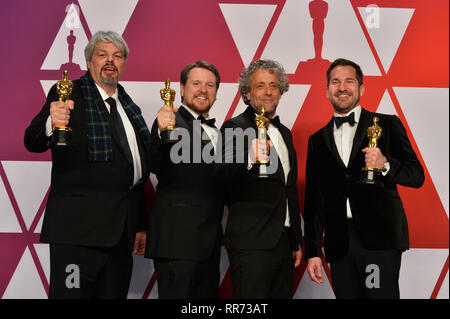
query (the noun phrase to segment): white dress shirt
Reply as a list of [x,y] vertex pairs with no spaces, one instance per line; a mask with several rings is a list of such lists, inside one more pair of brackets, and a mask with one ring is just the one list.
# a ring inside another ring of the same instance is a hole
[[[271,140],[280,160],[284,172],[285,182],[287,184],[288,175],[290,171],[289,152],[285,142],[282,136],[277,127],[276,127],[271,123],[269,123],[269,127],[267,133]],[[291,226],[290,221],[289,212],[288,199],[286,202],[286,215],[285,222],[284,226],[289,227]]]
[[[353,142],[359,121],[361,113],[361,107],[359,105],[346,115],[354,113],[355,125],[351,126],[348,122],[344,122],[338,129],[334,122],[333,132],[335,143],[339,154],[345,166],[348,166],[350,156],[352,149]],[[352,218],[352,214],[348,197],[346,201],[347,211],[347,218]],[[343,115],[336,113],[333,115],[336,117],[342,117]]]
[[[133,161],[134,173],[133,183],[135,184],[139,181],[142,176],[142,170],[140,154],[134,129],[120,102],[118,98],[118,94],[117,89],[111,97],[116,101],[117,110],[121,118],[126,134],[128,142],[131,152]],[[98,90],[103,100],[108,112],[110,112],[110,106],[105,100],[110,97],[101,87],[96,84]]]
[[[270,122],[269,123],[269,127],[267,131],[267,135],[269,136],[281,162],[284,174],[286,184],[287,182],[288,175],[290,171],[289,152],[286,145],[284,140],[277,127]],[[288,200],[287,199],[286,208],[286,214],[284,226],[289,227],[291,226],[289,212]],[[248,165],[247,169],[250,170],[253,166],[250,158],[250,154],[248,154]],[[265,166],[261,166],[261,172],[265,173]],[[257,114],[254,115],[257,116]]]
[[[141,163],[140,154],[137,142],[134,129],[119,100],[117,90],[111,97],[115,99],[116,103],[117,110],[120,116],[124,126],[128,142],[131,152],[133,161],[134,173],[133,184],[135,184],[139,181],[142,176],[142,168]],[[101,87],[96,84],[96,86],[103,100],[108,112],[110,112],[110,106],[105,100],[110,97]],[[52,127],[51,117],[49,114],[46,124],[46,134],[49,138],[53,134]]]
[[[203,123],[202,122],[201,126],[204,130],[208,136],[211,141],[214,148],[214,153],[216,153],[217,152],[216,147],[217,149],[218,137],[218,131],[217,129]],[[199,115],[200,116],[197,112],[182,104],[181,107],[185,108],[194,118],[194,119],[198,119]],[[202,116],[207,120],[209,119],[209,115],[208,117]]]

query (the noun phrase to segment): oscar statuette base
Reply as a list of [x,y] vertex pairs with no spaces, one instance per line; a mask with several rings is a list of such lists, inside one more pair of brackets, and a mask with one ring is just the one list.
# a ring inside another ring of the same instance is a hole
[[176,127],[168,127],[161,131],[160,136],[161,139],[161,143],[174,143],[178,142],[181,138],[181,136]]
[[267,165],[268,166],[270,163],[270,161],[266,160],[268,161],[258,161],[254,164],[257,168],[257,177],[260,178],[269,178],[271,174],[269,174]]
[[381,171],[377,169],[373,168],[363,168],[361,176],[360,183],[364,184],[380,186],[382,187],[383,185],[381,177],[382,177]]
[[72,131],[70,127],[58,127],[53,131],[51,143],[52,147],[66,147],[70,145],[71,137],[71,131]]

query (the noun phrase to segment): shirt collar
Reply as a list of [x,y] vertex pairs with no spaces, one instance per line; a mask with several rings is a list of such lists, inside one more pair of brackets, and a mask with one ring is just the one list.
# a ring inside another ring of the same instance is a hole
[[[188,107],[183,104],[181,106],[185,108],[194,118],[194,119],[198,119],[198,118],[200,115],[195,111]],[[209,118],[209,114],[208,116],[203,115],[204,118],[207,119]]]
[[[110,97],[96,82],[95,84],[101,96],[103,101]],[[118,100],[118,93],[117,88],[112,96],[110,96],[116,100]]]
[[361,112],[361,107],[359,104],[358,106],[352,109],[348,114],[344,115],[339,114],[335,112],[334,115],[336,117],[340,117],[347,116],[352,113],[354,113],[354,119],[356,123],[358,123],[360,118]]

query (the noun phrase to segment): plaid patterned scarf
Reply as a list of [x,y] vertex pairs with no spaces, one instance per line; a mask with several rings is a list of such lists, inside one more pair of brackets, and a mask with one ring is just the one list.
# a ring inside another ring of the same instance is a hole
[[[88,141],[88,160],[91,162],[107,162],[113,160],[112,143],[111,134],[109,124],[109,114],[93,80],[88,70],[80,79],[86,114]],[[144,144],[150,143],[150,134],[144,119],[138,106],[132,100],[119,83],[117,87],[118,93],[118,98],[128,117],[132,123]]]

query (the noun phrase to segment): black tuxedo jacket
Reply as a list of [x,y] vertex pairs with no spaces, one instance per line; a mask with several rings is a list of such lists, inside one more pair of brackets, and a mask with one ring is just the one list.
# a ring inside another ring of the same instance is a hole
[[[136,231],[144,231],[146,223],[144,201],[144,187],[149,175],[148,165],[145,154],[149,152],[141,141],[138,133],[136,133],[141,158],[142,170],[142,179],[132,187],[133,173],[132,165],[127,160],[119,145],[118,140],[114,134],[112,140],[114,160],[110,162],[89,162],[87,145],[86,118],[82,92],[79,80],[75,80],[73,89],[70,99],[74,100],[74,110],[72,111],[69,125],[72,129],[72,144],[65,148],[51,149],[52,158],[51,186],[45,213],[41,235],[41,242],[70,244],[87,246],[110,247],[118,243],[125,231],[131,248],[133,244]],[[32,152],[43,152],[50,148],[50,140],[46,135],[46,122],[49,115],[50,103],[59,99],[54,85],[48,95],[45,105],[32,121],[25,133],[25,147]]]
[[[221,129],[224,142],[223,156],[227,162],[228,152],[232,151],[235,163],[231,164],[223,163],[218,166],[218,173],[226,183],[226,200],[229,212],[225,235],[225,244],[228,249],[271,249],[276,245],[281,237],[286,216],[286,206],[289,205],[289,215],[294,237],[293,250],[298,250],[302,237],[298,194],[297,187],[297,159],[290,130],[281,124],[278,129],[287,147],[289,154],[290,170],[286,184],[281,163],[278,158],[278,170],[268,178],[257,178],[257,165],[248,170],[248,139],[244,144],[243,163],[237,163],[236,159],[240,151],[237,147],[236,140],[227,138],[227,130],[239,128],[245,130],[249,128],[256,131],[255,114],[253,108],[249,107],[241,114],[225,122]],[[273,146],[270,152],[276,152]]]
[[[151,137],[152,168],[157,177],[156,197],[151,209],[146,257],[154,258],[184,259],[202,261],[211,257],[214,251],[220,244],[222,233],[222,224],[223,206],[221,185],[215,182],[212,175],[213,163],[206,163],[202,160],[194,162],[194,158],[200,159],[200,153],[194,153],[194,143],[201,143],[201,148],[213,146],[207,145],[209,141],[201,141],[202,127],[200,131],[194,130],[193,117],[184,107],[180,107],[176,115],[176,126],[188,134],[182,136],[182,141],[175,144],[165,144],[160,142],[157,120],[153,124]],[[176,153],[182,155],[181,150],[178,152],[179,143],[183,143],[184,151],[189,151],[188,162],[175,163],[170,155],[172,148],[177,149]]]
[[[395,116],[369,112],[362,108],[347,168],[339,156],[333,136],[333,119],[323,128],[309,138],[306,171],[305,210],[305,223],[306,259],[319,256],[323,231],[325,231],[325,239],[324,243],[325,253],[328,262],[333,261],[346,254],[348,246],[346,199],[349,198],[354,225],[365,248],[373,250],[388,249],[407,250],[409,246],[408,226],[403,206],[397,190],[397,184],[418,188],[425,182],[423,169],[413,150],[401,121]],[[373,125],[373,116],[379,117],[379,126],[384,130],[377,145],[390,164],[390,172],[382,178],[384,187],[358,184],[362,170],[365,165],[365,155],[361,150],[368,146],[367,128]]]

